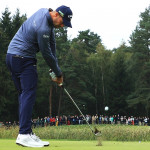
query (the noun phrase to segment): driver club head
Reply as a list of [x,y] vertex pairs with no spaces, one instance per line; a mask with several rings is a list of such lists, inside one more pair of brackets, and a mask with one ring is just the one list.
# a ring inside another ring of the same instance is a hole
[[99,131],[95,126],[95,131],[94,132],[95,136],[100,136],[101,135],[101,131]]

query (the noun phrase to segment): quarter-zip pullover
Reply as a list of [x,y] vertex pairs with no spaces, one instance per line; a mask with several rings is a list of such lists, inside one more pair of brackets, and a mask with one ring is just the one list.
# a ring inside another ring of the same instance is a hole
[[54,72],[57,75],[55,76],[59,76],[61,75],[61,71],[58,65],[58,63],[56,55],[56,45],[54,32],[54,28],[51,16],[50,15],[48,9],[44,8],[42,8],[35,13],[29,18],[24,22],[18,31],[13,38],[8,47],[8,49],[7,53],[18,55],[24,57],[32,58],[36,58],[36,53],[40,51],[41,51],[42,55],[46,62]]

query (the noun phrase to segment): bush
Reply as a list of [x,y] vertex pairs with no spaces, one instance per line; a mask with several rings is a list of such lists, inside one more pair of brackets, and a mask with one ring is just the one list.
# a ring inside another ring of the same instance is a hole
[[[102,132],[102,139],[106,141],[150,141],[150,127],[148,126],[143,126],[115,125],[96,125],[96,128]],[[88,127],[87,125],[74,125],[66,126],[68,125],[64,125],[62,126],[54,126],[44,127],[34,128],[33,130],[36,134],[38,136],[42,139],[60,139],[79,140],[94,140],[97,138],[96,137],[91,131]],[[0,128],[0,138],[10,138],[8,139],[16,138],[18,134],[18,127],[14,128],[13,127],[8,129],[4,128]],[[94,126],[91,127],[94,129]]]

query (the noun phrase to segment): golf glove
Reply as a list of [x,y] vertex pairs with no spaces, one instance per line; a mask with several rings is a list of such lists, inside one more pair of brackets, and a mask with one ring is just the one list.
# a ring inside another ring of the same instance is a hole
[[63,82],[63,76],[62,75],[59,77],[56,76],[54,72],[50,69],[49,72],[51,73],[49,73],[52,80],[52,81],[57,83],[59,85],[57,86],[62,86]]

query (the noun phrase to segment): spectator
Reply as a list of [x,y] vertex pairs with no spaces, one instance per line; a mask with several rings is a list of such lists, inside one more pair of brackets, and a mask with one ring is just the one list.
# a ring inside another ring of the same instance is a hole
[[90,124],[90,119],[89,115],[86,115],[86,119],[88,123],[89,122]]
[[146,116],[144,119],[144,125],[147,126],[148,120]]
[[94,115],[92,117],[92,124],[96,124],[96,119]]
[[105,116],[104,119],[104,124],[108,124],[108,122],[109,120],[107,116]]
[[139,124],[137,125],[141,126],[142,124],[142,118],[140,117],[137,119],[139,120]]
[[13,127],[15,128],[17,124],[16,125],[16,121],[13,122]]
[[122,115],[120,118],[121,125],[122,123],[123,125],[123,119],[124,119]]
[[118,113],[117,120],[117,124],[120,124],[120,115]]
[[141,121],[142,126],[144,126],[144,116],[143,118],[142,116]]
[[40,121],[39,116],[36,121],[36,127],[39,127],[40,123]]
[[96,114],[95,116],[96,124],[98,124],[98,115]]
[[102,124],[102,116],[100,114],[99,119],[99,124]]
[[102,114],[102,124],[104,124],[104,118]]
[[125,115],[123,118],[123,124],[126,124],[126,120],[127,120]]
[[128,125],[131,125],[131,117],[128,117]]
[[134,124],[137,125],[139,124],[139,121],[137,117],[134,117]]
[[50,125],[50,117],[48,115],[47,120],[47,125]]
[[59,125],[62,125],[62,116],[60,116],[59,119]]
[[148,125],[150,125],[150,120],[148,116],[147,121]]
[[134,118],[135,117],[131,116],[131,125],[134,125]]
[[117,115],[115,115],[114,120],[115,124],[117,124]]
[[44,118],[41,118],[40,123],[41,126],[44,127]]
[[111,124],[115,123],[114,122],[114,118],[115,117],[111,116],[110,119]]

